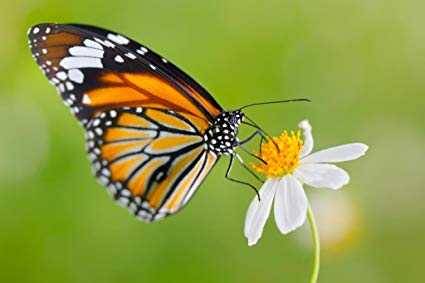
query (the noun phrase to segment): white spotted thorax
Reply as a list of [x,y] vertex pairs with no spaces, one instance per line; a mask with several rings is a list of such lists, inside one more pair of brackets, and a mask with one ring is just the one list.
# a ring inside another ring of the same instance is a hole
[[224,112],[218,116],[216,118],[214,122],[207,130],[204,134],[204,139],[205,143],[209,150],[213,152],[218,155],[223,155],[221,154],[229,155],[234,153],[234,148],[238,145],[239,141],[237,137],[238,129],[243,119],[244,114],[239,110]]

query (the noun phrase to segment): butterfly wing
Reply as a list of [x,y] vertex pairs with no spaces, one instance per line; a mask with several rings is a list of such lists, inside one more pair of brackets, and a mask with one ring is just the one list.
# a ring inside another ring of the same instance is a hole
[[153,221],[175,213],[185,206],[217,160],[217,156],[205,148],[203,138],[196,125],[191,122],[187,115],[168,110],[148,108],[129,108],[125,107],[100,113],[89,123],[87,129],[87,138],[88,151],[94,172],[98,179],[109,191],[120,204],[127,207],[139,218],[146,221]]
[[147,221],[154,221],[178,211],[187,203],[217,160],[217,156],[206,149],[203,134],[215,117],[221,113],[222,109],[214,99],[198,84],[181,70],[149,49],[117,33],[89,26],[74,25],[40,24],[29,29],[29,42],[34,58],[51,83],[56,86],[64,101],[86,129],[88,151],[96,176],[108,189],[119,202],[127,207],[140,218]]
[[114,32],[94,27],[81,25],[39,24],[29,29],[29,42],[34,58],[51,83],[57,87],[65,103],[84,125],[98,112],[123,106],[136,106],[170,109],[180,112],[189,113],[205,121],[204,127],[222,112],[222,108],[205,89],[174,65],[144,46]]

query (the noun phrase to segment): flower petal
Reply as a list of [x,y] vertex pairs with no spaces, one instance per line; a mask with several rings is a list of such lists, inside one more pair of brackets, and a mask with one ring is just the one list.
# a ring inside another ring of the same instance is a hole
[[354,143],[350,144],[347,144],[329,148],[324,150],[319,151],[307,156],[301,160],[301,163],[323,163],[340,162],[353,160],[358,158],[364,155],[368,149],[367,145],[360,143]]
[[248,208],[247,215],[245,221],[244,234],[248,241],[249,246],[255,245],[261,237],[263,230],[266,221],[269,216],[271,208],[274,195],[275,195],[276,187],[278,184],[278,179],[268,179],[263,185],[259,192],[261,201],[259,201],[256,195]]
[[340,189],[342,186],[346,185],[349,181],[349,177],[348,173],[344,170],[334,165],[328,164],[317,164],[313,163],[311,164],[301,164],[294,173],[294,176],[304,183],[313,187],[320,188]]
[[312,133],[312,128],[308,120],[302,120],[298,125],[299,128],[303,130],[303,133],[304,141],[300,156],[301,158],[310,154],[313,148],[314,144]]
[[294,230],[304,224],[306,217],[308,202],[307,198],[301,183],[297,179],[290,175],[288,175],[281,179],[279,186],[276,191],[274,210],[275,219],[277,226],[282,233],[286,234]]

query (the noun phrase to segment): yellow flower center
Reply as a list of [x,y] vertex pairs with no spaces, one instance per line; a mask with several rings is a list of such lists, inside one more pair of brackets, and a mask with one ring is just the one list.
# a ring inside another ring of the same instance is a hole
[[253,168],[260,173],[265,175],[268,177],[280,177],[292,173],[298,165],[299,163],[300,154],[303,144],[300,131],[289,133],[285,131],[278,137],[273,137],[273,142],[269,141],[261,146],[261,151],[256,155],[267,163],[260,162],[252,164]]

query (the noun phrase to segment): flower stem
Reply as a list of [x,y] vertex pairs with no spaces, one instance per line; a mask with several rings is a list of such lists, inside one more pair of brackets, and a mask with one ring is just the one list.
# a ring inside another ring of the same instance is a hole
[[316,283],[318,279],[320,264],[320,241],[317,226],[315,221],[313,212],[310,205],[309,204],[307,211],[307,215],[311,230],[312,240],[313,240],[314,254],[312,273],[310,279],[309,283]]

